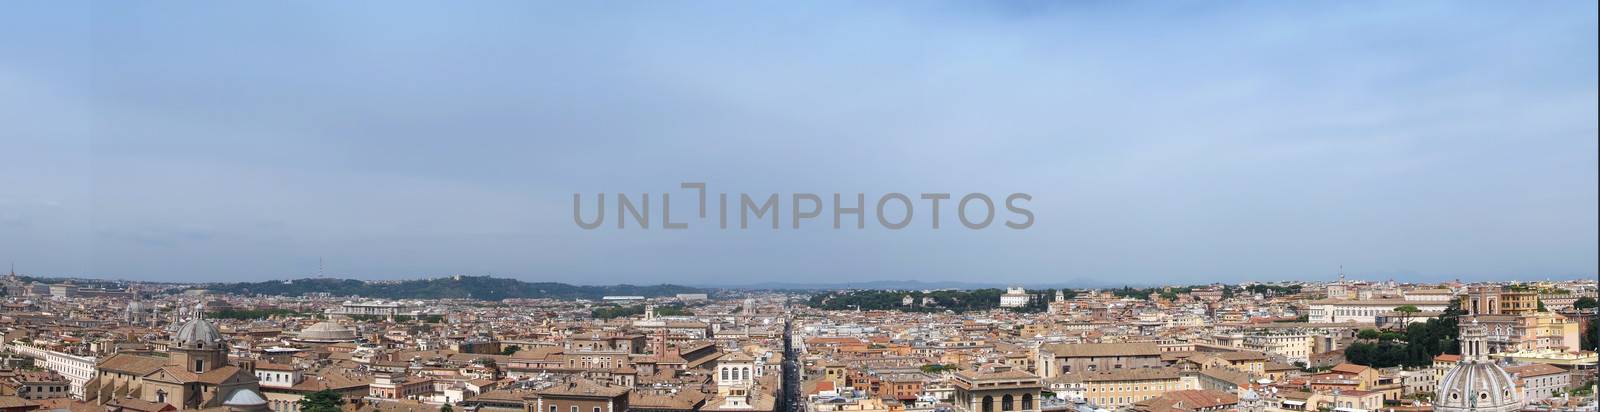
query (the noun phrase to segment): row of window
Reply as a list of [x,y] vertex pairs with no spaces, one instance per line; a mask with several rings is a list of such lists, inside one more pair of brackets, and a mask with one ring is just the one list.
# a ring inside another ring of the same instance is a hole
[[1131,403],[1149,399],[1154,396],[1144,396],[1142,397],[1104,397],[1094,398],[1093,401],[1098,404],[1105,405],[1119,405]]
[[1133,390],[1136,391],[1159,390],[1168,391],[1179,390],[1172,384],[1144,385],[1121,384],[1104,387],[1098,386],[1090,387],[1090,392],[1102,392],[1125,391]]
[[751,379],[751,368],[747,367],[740,368],[734,367],[727,367],[725,368],[720,368],[721,380],[725,381],[732,380],[747,380]]
[[[1002,397],[1000,401],[1002,411],[1013,411],[1015,406],[1014,397],[1008,394]],[[981,412],[994,412],[994,407],[995,399],[991,396],[983,396],[981,404]],[[1029,410],[1034,409],[1033,402],[1033,396],[1030,394],[1024,394],[1021,398],[1021,402],[1020,409],[1025,410]]]
[[[559,407],[556,405],[550,405],[549,408],[549,412],[559,412]],[[570,412],[580,412],[579,406],[570,406]],[[598,407],[593,407],[591,412],[601,412],[602,408]]]

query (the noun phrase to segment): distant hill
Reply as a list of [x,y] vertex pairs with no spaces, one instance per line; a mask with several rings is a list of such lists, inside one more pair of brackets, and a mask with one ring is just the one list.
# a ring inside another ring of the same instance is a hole
[[769,282],[727,285],[717,285],[717,288],[751,290],[783,290],[806,291],[857,290],[939,290],[948,289],[961,290],[1002,289],[1014,286],[1022,286],[1031,289],[1059,288],[1068,289],[1087,289],[1118,288],[1126,286],[1158,286],[1149,282],[1123,282],[1108,280],[1094,280],[1076,279],[1065,281],[1031,282],[1010,283],[946,281],[898,280],[870,280],[823,283],[799,283]]
[[597,299],[605,296],[638,296],[651,297],[670,296],[681,293],[708,293],[705,289],[675,285],[626,285],[588,286],[549,282],[525,282],[521,280],[483,276],[460,276],[408,281],[367,281],[348,279],[301,279],[289,281],[276,281],[208,284],[206,288],[223,293],[293,296],[324,292],[337,296],[355,295],[369,298],[404,299],[469,298],[487,300],[518,298]]

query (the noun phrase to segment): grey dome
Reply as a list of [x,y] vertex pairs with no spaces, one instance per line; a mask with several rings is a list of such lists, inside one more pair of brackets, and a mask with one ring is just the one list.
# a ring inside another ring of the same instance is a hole
[[214,349],[219,347],[223,341],[223,335],[214,325],[203,319],[197,318],[189,321],[180,326],[175,335],[175,341],[180,347],[185,348]]
[[319,322],[300,331],[298,338],[303,340],[326,341],[344,341],[355,340],[357,336],[356,332],[349,328],[332,322]]
[[238,407],[246,407],[267,405],[267,401],[259,394],[254,390],[247,388],[240,388],[229,395],[229,396],[223,403],[224,406]]

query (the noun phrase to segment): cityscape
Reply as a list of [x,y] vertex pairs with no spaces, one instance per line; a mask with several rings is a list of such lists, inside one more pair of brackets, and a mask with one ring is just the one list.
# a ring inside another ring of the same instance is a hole
[[[1287,282],[1086,289],[1081,288],[768,290],[704,288],[671,285],[587,287],[460,275],[421,280],[372,282],[321,278],[229,284],[185,284],[36,277],[13,272],[3,279],[1,403],[7,411],[391,411],[614,412],[637,411],[860,412],[1545,411],[1596,410],[1596,280],[1414,283],[1340,278],[1332,282]],[[373,296],[343,294],[353,287]]]
[[208,1],[47,0],[0,5],[0,265],[0,412],[1600,412],[1600,0],[1485,1],[727,0],[242,0]]

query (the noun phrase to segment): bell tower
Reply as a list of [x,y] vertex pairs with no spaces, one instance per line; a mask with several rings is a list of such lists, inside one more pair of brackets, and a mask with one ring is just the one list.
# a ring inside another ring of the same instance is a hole
[[1489,346],[1487,340],[1487,328],[1479,324],[1477,319],[1473,319],[1471,323],[1462,326],[1460,332],[1462,362],[1478,362],[1488,360],[1489,350]]

